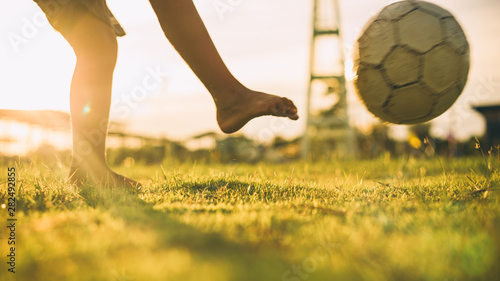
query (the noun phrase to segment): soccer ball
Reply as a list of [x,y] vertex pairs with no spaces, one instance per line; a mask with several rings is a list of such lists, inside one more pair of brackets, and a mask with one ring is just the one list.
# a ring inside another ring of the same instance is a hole
[[462,29],[450,12],[434,4],[422,1],[407,0],[388,5],[369,22],[357,41],[355,56],[354,70],[357,76],[354,81],[358,93],[369,111],[382,120],[398,124],[414,124],[428,121],[440,115],[453,105],[461,93],[466,83],[469,69],[469,45]]

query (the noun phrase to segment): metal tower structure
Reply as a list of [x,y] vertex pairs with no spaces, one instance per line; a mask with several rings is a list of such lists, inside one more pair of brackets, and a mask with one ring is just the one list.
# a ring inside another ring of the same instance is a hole
[[306,130],[303,137],[302,148],[303,156],[308,159],[353,157],[355,153],[355,138],[348,119],[344,67],[344,56],[342,39],[340,35],[340,14],[338,0],[314,0],[313,29],[310,51],[310,79],[307,97],[307,121]]

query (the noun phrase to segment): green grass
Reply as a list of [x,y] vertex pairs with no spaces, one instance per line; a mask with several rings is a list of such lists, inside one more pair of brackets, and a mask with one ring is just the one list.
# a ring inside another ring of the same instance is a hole
[[[437,158],[318,163],[293,162],[281,165],[264,164],[244,165],[167,164],[149,167],[117,168],[120,172],[140,180],[144,186],[138,194],[118,191],[110,192],[87,187],[80,190],[64,184],[65,169],[37,164],[10,164],[17,168],[18,189],[17,196],[18,211],[16,280],[253,280],[493,280],[500,275],[500,177],[498,158],[483,158],[450,160]],[[4,261],[8,244],[3,238],[0,245],[2,260],[0,279],[11,276]],[[0,185],[0,203],[7,202],[7,186]],[[7,181],[7,165],[0,168],[0,182]],[[2,224],[6,222],[7,210],[0,210]],[[6,237],[6,228],[2,227],[2,237]]]

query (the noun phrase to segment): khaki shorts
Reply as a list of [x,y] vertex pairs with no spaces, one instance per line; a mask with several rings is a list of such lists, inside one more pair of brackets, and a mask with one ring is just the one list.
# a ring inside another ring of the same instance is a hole
[[69,34],[71,31],[78,13],[80,13],[85,10],[89,11],[94,16],[108,25],[112,28],[117,36],[124,36],[126,33],[107,6],[106,0],[34,0],[46,15],[48,20],[53,27],[58,31],[65,34]]

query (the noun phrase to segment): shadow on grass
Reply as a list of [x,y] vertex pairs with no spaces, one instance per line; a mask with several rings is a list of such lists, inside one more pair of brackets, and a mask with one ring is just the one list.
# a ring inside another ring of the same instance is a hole
[[164,211],[154,209],[152,205],[145,202],[136,195],[120,190],[107,191],[99,190],[90,187],[82,188],[80,193],[87,204],[93,208],[103,210],[116,219],[125,222],[126,227],[146,230],[155,234],[156,238],[156,246],[158,250],[165,249],[181,249],[189,252],[195,262],[190,270],[190,276],[186,276],[187,281],[198,275],[203,272],[196,272],[208,264],[212,266],[217,265],[220,276],[204,277],[205,280],[245,280],[281,280],[283,274],[290,266],[283,260],[270,252],[256,250],[240,244],[226,240],[221,235],[212,233],[205,233],[193,227],[172,218]]

